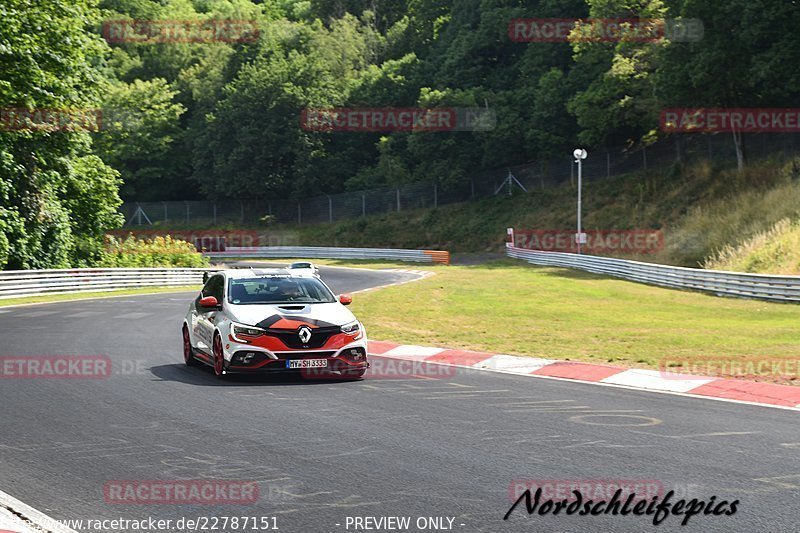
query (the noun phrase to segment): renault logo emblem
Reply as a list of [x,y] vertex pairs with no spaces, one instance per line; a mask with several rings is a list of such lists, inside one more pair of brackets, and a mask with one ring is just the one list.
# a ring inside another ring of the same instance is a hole
[[302,343],[306,344],[310,341],[312,334],[311,330],[308,326],[303,326],[298,329],[298,336]]

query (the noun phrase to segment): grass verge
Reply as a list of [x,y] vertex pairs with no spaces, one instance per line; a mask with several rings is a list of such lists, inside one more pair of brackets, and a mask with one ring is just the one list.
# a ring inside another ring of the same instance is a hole
[[[437,275],[418,282],[365,293],[355,298],[352,309],[366,325],[371,338],[387,341],[635,367],[708,374],[727,375],[714,370],[735,363],[754,372],[735,376],[784,383],[797,382],[797,325],[800,321],[800,306],[723,298],[696,293],[658,288],[570,270],[537,267],[505,259],[482,266],[437,268]],[[778,373],[769,364],[759,369],[746,365],[764,361],[781,363]]]

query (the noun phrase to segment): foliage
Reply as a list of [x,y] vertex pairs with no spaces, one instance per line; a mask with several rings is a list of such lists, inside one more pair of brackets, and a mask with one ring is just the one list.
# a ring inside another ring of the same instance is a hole
[[209,265],[208,259],[198,252],[193,244],[167,236],[163,237],[159,236],[152,239],[136,239],[133,235],[129,235],[126,239],[120,240],[112,236],[106,238],[106,248],[97,266],[104,267],[136,267],[204,267]]
[[[11,269],[64,267],[85,262],[96,254],[96,245],[92,241],[105,230],[115,227],[120,221],[113,212],[119,204],[115,171],[91,153],[91,139],[85,127],[54,129],[35,127],[26,129],[5,128],[0,134],[0,222],[4,234],[0,241],[0,266]],[[0,108],[43,110],[53,116],[77,110],[90,111],[98,102],[102,75],[96,64],[107,50],[104,42],[91,30],[100,16],[92,0],[55,0],[37,4],[35,8],[20,0],[12,0],[4,4],[0,21]]]
[[[28,268],[88,265],[99,259],[102,232],[121,223],[114,213],[121,195],[126,201],[255,198],[267,201],[424,180],[460,185],[479,172],[571,153],[577,140],[591,149],[606,144],[636,146],[664,136],[659,127],[660,110],[669,107],[799,107],[800,13],[795,3],[770,0],[442,0],[163,0],[52,0],[42,3],[7,0],[0,11],[0,108],[51,109],[103,109],[101,131],[0,131],[0,268]],[[389,107],[482,109],[496,116],[496,126],[486,131],[427,131],[323,132],[303,130],[300,117],[305,108],[364,108]],[[700,42],[683,42],[669,38],[615,42],[584,40],[577,29],[563,42],[515,42],[507,31],[512,20],[537,18],[584,19],[588,17],[660,20],[699,19],[706,28]],[[116,20],[209,22],[213,20],[244,21],[259,31],[242,40],[228,39],[104,42],[103,23]],[[743,176],[747,157],[744,137],[732,135]]]

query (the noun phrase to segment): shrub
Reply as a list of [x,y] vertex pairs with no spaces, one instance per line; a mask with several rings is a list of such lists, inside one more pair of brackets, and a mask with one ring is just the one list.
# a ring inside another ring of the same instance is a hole
[[112,236],[106,236],[106,248],[98,266],[105,267],[204,267],[209,265],[208,259],[198,252],[193,244],[167,236],[165,237],[158,236],[152,239],[136,239],[132,234],[122,241]]

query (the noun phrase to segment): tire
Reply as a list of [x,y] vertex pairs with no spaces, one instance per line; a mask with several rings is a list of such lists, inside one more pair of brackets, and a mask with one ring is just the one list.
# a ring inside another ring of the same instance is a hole
[[189,335],[188,328],[184,325],[182,330],[184,359],[185,364],[190,367],[199,366],[199,363],[195,357],[195,352],[191,345],[190,337]]
[[225,362],[223,353],[221,336],[219,334],[215,334],[213,342],[213,368],[215,376],[220,379],[225,378]]

